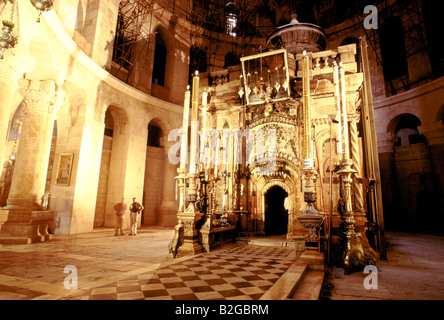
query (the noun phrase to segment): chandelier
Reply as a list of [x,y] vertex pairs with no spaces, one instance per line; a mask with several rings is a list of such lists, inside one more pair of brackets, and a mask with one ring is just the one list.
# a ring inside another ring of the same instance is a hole
[[12,36],[12,30],[14,27],[14,23],[5,20],[1,22],[3,23],[3,26],[2,31],[0,35],[0,59],[3,59],[3,54],[6,49],[12,48],[16,45],[17,41],[17,37]]
[[10,19],[2,21],[3,26],[0,35],[0,59],[3,59],[3,55],[6,50],[14,47],[17,43],[17,37],[13,36],[12,32],[15,25],[12,21],[13,21],[14,15],[18,10],[16,10],[18,5],[14,0],[0,0],[0,17],[3,12],[8,2],[12,4]]
[[43,12],[52,9],[53,4],[53,0],[30,0],[33,6],[39,11],[39,15],[36,21],[39,22],[40,22],[40,16],[42,13]]
[[[7,49],[14,48],[18,41],[18,37],[12,34],[15,25],[13,21],[15,16],[17,23],[17,33],[19,33],[19,19],[18,0],[0,0],[0,17],[9,2],[11,5],[11,12],[10,19],[2,21],[3,26],[0,35],[0,60],[3,59],[4,53]],[[29,0],[32,4],[39,12],[36,22],[40,22],[40,15],[45,11],[52,9],[53,5],[53,0]]]

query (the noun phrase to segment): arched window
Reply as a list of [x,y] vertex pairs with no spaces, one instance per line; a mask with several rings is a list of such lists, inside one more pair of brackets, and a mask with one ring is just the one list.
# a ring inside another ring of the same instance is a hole
[[163,135],[162,129],[160,127],[153,123],[150,123],[148,126],[148,135],[147,146],[153,147],[157,147],[157,148],[161,147],[161,143],[160,139]]
[[408,74],[408,69],[402,22],[399,17],[390,17],[385,19],[379,30],[380,44],[381,53],[383,65],[383,72],[386,81],[390,81]]
[[167,49],[166,45],[163,39],[159,33],[156,33],[155,40],[156,38],[155,46],[155,50],[153,67],[152,80],[153,83],[161,86],[165,86],[165,71],[166,67]]
[[105,118],[105,124],[104,135],[106,136],[113,137],[114,123],[114,121],[109,109],[106,111]]
[[419,133],[417,128],[421,125],[420,120],[414,115],[408,113],[399,115],[392,120],[389,125],[389,131],[393,132],[396,135],[397,139],[394,144],[394,146],[402,146],[420,143],[425,141],[425,137]]

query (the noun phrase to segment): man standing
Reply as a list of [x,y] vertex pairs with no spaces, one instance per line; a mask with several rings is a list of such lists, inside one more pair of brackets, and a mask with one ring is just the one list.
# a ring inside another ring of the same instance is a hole
[[130,212],[130,216],[131,232],[129,235],[130,237],[131,235],[136,236],[137,234],[137,230],[138,216],[140,213],[144,208],[141,204],[137,202],[135,196],[133,199],[133,203],[131,204],[129,208]]
[[114,207],[116,214],[117,220],[115,232],[115,236],[118,236],[120,230],[120,235],[124,235],[123,231],[124,217],[127,205],[125,204],[125,200],[123,197],[121,203],[117,203]]

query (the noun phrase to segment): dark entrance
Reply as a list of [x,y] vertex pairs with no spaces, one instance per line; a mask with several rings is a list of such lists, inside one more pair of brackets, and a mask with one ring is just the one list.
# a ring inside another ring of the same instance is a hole
[[287,233],[288,215],[288,210],[285,209],[284,204],[285,198],[289,195],[284,189],[279,186],[274,186],[269,189],[265,195],[265,231],[266,235],[279,235]]

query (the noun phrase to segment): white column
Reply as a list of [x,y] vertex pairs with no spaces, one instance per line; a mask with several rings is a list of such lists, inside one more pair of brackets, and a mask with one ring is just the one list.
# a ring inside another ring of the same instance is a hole
[[44,194],[47,171],[55,116],[55,105],[56,87],[53,81],[21,80],[21,90],[24,94],[24,98],[27,104],[24,117],[20,140],[16,158],[15,169],[11,185],[11,189],[7,204],[7,209],[20,208],[25,208],[33,210],[37,210],[42,209],[41,204],[41,199]]
[[164,145],[165,153],[164,171],[163,174],[164,177],[163,182],[163,188],[162,201],[160,205],[157,209],[157,221],[158,225],[169,227],[176,225],[177,221],[178,206],[178,202],[176,200],[176,180],[175,180],[177,169],[177,165],[172,164],[168,159],[168,151],[175,142],[165,141]]
[[6,65],[2,65],[2,70],[0,70],[0,174],[4,163],[5,159],[4,160],[5,153],[7,133],[8,133],[10,116],[13,109],[14,96],[18,94],[18,86],[16,82],[18,79],[18,73],[14,71],[12,67]]
[[346,88],[345,71],[342,65],[342,62],[340,62],[340,69],[339,67],[340,73],[340,88],[342,113],[343,129],[343,141],[344,145],[343,147],[344,159],[349,159],[349,134],[348,132],[347,107]]

